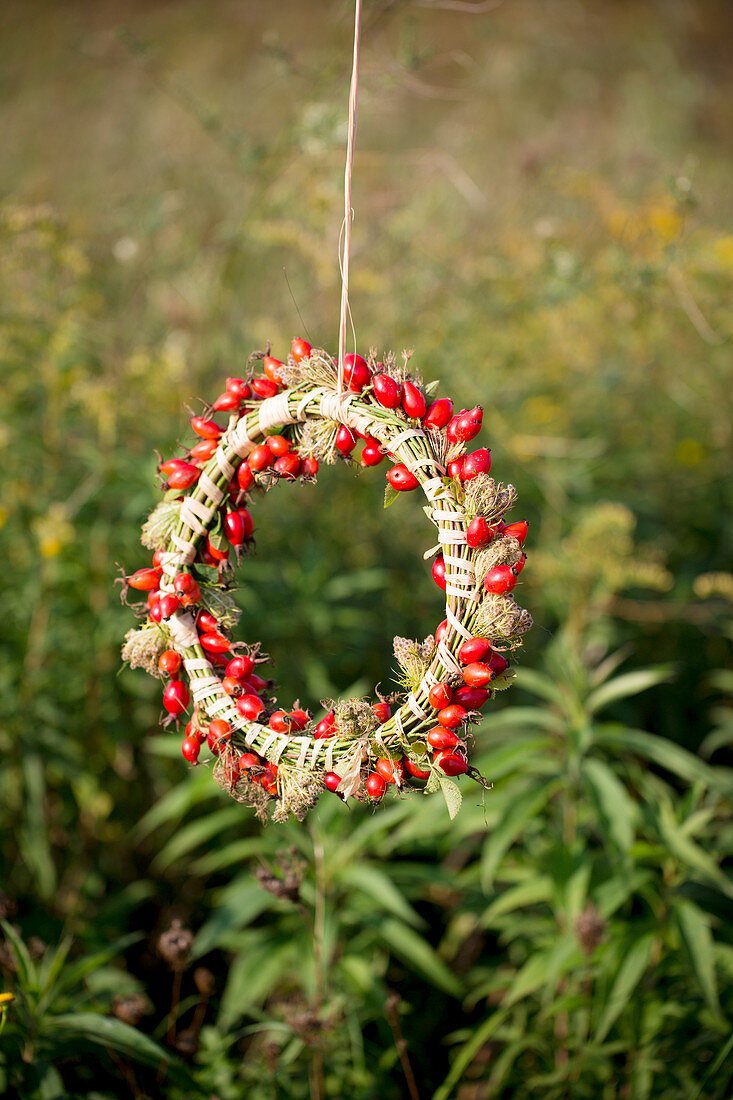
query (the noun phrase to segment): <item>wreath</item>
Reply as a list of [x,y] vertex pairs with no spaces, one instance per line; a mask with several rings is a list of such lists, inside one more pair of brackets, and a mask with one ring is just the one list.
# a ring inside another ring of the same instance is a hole
[[[297,338],[285,363],[266,352],[253,352],[244,378],[227,378],[225,391],[190,424],[199,441],[182,455],[158,463],[164,496],[142,527],[142,544],[153,552],[152,565],[123,578],[123,601],[132,589],[148,596],[137,609],[143,622],[126,635],[122,659],[164,680],[164,725],[180,724],[194,702],[182,744],[183,758],[196,766],[206,743],[217,783],[263,818],[284,821],[292,814],[301,820],[323,792],[378,804],[388,788],[443,791],[451,818],[461,806],[461,793],[453,778],[463,774],[489,786],[469,762],[470,728],[487,702],[513,681],[512,657],[532,621],[511,595],[525,561],[526,521],[508,522],[504,518],[517,499],[514,486],[493,480],[489,449],[465,450],[482,426],[481,406],[455,413],[450,397],[434,397],[438,382],[425,385],[410,366],[410,357],[345,355],[342,373],[333,357]],[[433,557],[432,577],[445,594],[445,618],[424,642],[395,637],[393,650],[400,667],[401,691],[390,698],[324,700],[325,715],[317,720],[297,704],[287,709],[278,704],[275,680],[261,675],[269,659],[258,644],[239,643],[230,637],[240,613],[233,597],[234,578],[231,557],[252,549],[254,526],[250,507],[257,495],[284,481],[315,481],[320,461],[352,463],[360,439],[363,468],[389,461],[385,504],[421,487],[437,542],[423,557]],[[226,426],[217,423],[217,414],[227,414]]]

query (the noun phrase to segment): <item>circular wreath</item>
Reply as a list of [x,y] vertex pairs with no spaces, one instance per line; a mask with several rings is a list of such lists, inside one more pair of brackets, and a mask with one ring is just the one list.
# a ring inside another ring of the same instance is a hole
[[[410,358],[345,356],[343,376],[331,355],[295,339],[286,364],[261,351],[250,356],[246,378],[228,378],[225,392],[190,423],[199,440],[185,455],[159,462],[165,496],[142,527],[142,544],[154,551],[152,566],[123,578],[123,601],[130,587],[148,595],[139,612],[145,623],[127,634],[122,654],[126,661],[168,681],[163,694],[166,724],[177,723],[194,702],[182,745],[183,758],[196,765],[205,741],[212,754],[216,782],[263,817],[302,819],[323,791],[378,803],[389,785],[443,791],[452,818],[460,806],[461,794],[451,777],[466,773],[486,786],[486,781],[469,765],[468,730],[487,701],[514,679],[510,659],[532,621],[511,595],[525,560],[526,521],[506,523],[504,517],[516,500],[516,490],[490,477],[491,453],[483,447],[466,454],[466,445],[481,428],[482,407],[454,414],[451,398],[433,398],[437,383],[425,386],[410,368]],[[268,660],[258,646],[230,640],[229,633],[238,620],[229,555],[252,547],[251,497],[282,481],[315,480],[320,461],[351,461],[359,439],[364,440],[360,465],[368,467],[389,459],[385,505],[401,493],[421,488],[427,499],[426,513],[437,530],[437,543],[423,557],[434,557],[432,577],[445,594],[445,618],[423,643],[395,637],[394,652],[401,669],[402,691],[388,699],[325,700],[326,716],[317,721],[297,705],[288,711],[277,705],[273,682],[255,671]],[[230,414],[225,428],[215,421],[216,413]]]

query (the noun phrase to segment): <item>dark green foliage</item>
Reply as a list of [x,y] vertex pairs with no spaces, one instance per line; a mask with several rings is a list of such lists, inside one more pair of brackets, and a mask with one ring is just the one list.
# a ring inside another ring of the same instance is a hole
[[[268,338],[282,357],[294,334],[335,345],[350,8],[295,1],[274,5],[4,5],[0,12],[4,138],[0,172],[0,363],[4,401],[0,544],[4,580],[0,645],[0,988],[15,997],[0,1004],[0,1091],[30,1100],[216,1096],[223,1100],[402,1099],[413,1072],[421,1099],[725,1100],[733,1087],[733,942],[730,606],[731,316],[729,5],[507,3],[482,16],[403,3],[367,5],[351,295],[360,348],[415,346],[414,364],[460,407],[481,401],[496,477],[514,482],[530,528],[520,599],[536,617],[516,684],[476,731],[476,762],[495,787],[486,793],[462,780],[463,808],[451,824],[442,794],[397,798],[375,814],[325,799],[305,824],[262,828],[215,786],[207,769],[186,770],[176,734],[159,732],[160,685],[120,667],[119,644],[133,620],[112,586],[118,561],[131,570],[146,564],[138,529],[154,502],[155,446],[168,456],[185,428],[184,402],[214,396]],[[274,654],[283,705],[390,689],[392,635],[424,638],[442,614],[422,553],[431,538],[417,500],[383,510],[383,468],[358,474],[324,468],[317,487],[282,486],[254,506],[258,552],[241,569],[242,636]],[[180,918],[196,935],[178,964],[160,955],[160,935]]]

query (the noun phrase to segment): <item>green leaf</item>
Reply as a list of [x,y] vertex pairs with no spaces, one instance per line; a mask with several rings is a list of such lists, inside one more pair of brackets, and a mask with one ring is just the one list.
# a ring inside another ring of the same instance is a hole
[[701,872],[715,882],[728,897],[733,897],[733,883],[709,854],[689,837],[676,820],[672,806],[669,802],[661,802],[657,807],[657,821],[660,832],[671,853],[684,864]]
[[460,810],[462,804],[463,798],[461,791],[457,784],[446,776],[439,774],[439,780],[442,792],[444,796],[450,819],[453,820],[457,815]]
[[603,684],[587,697],[585,705],[588,713],[594,714],[611,703],[620,699],[639,694],[670,679],[674,671],[668,666],[657,666],[659,667],[635,670],[616,677]]
[[505,811],[493,832],[485,844],[482,855],[481,876],[482,887],[486,892],[491,888],[496,871],[504,855],[529,822],[537,816],[560,785],[560,781],[555,777],[538,785],[532,785],[514,798],[509,800]]
[[390,952],[397,956],[424,976],[436,987],[453,996],[460,997],[462,989],[459,982],[427,941],[410,927],[394,918],[389,918],[378,925],[378,933]]
[[15,962],[17,972],[21,985],[31,992],[37,992],[38,982],[38,976],[37,969],[24,942],[12,926],[3,919],[0,923],[4,934],[10,945]]
[[707,1091],[709,1085],[713,1084],[717,1077],[718,1072],[726,1060],[733,1049],[733,1033],[722,1048],[700,1083],[694,1094],[689,1100],[702,1100],[706,1097],[713,1095]]
[[273,992],[282,979],[303,978],[303,957],[298,955],[296,943],[286,943],[281,946],[275,946],[269,937],[263,940],[257,932],[258,947],[255,940],[249,946],[244,943],[229,970],[227,983],[222,999],[217,1026],[225,1032],[254,1006],[264,1002]]
[[226,891],[225,900],[213,911],[212,915],[199,931],[192,946],[192,957],[196,958],[206,954],[225,936],[246,926],[263,912],[270,908],[273,902],[273,897],[260,887],[248,874],[244,880],[236,880]]
[[399,498],[400,494],[389,483],[385,486],[384,499],[384,509],[388,508]]
[[186,1081],[197,1093],[202,1092],[184,1068],[172,1054],[149,1037],[135,1028],[118,1020],[93,1013],[71,1013],[48,1018],[44,1026],[45,1034],[54,1034],[63,1039],[88,1042],[115,1050],[139,1063],[156,1067],[162,1062],[168,1063],[175,1074]]
[[449,1073],[442,1084],[433,1095],[432,1100],[448,1100],[452,1093],[454,1088],[460,1081],[471,1062],[478,1052],[505,1021],[508,1014],[506,1010],[502,1009],[486,1019],[474,1032],[470,1040],[461,1048],[452,1065]]
[[237,804],[232,804],[214,812],[209,813],[181,827],[161,850],[151,864],[156,871],[162,871],[185,855],[215,836],[227,836],[230,828],[234,829],[241,819],[241,810]]
[[595,1044],[602,1042],[629,1001],[633,992],[647,969],[654,939],[653,933],[648,933],[632,944],[621,965],[611,988],[608,1000],[594,1037]]
[[566,933],[557,940],[553,947],[545,951],[533,954],[517,973],[505,996],[503,1003],[507,1008],[546,985],[554,985],[564,971],[574,964],[581,950],[573,933]]
[[652,761],[672,773],[692,783],[700,780],[710,789],[721,790],[730,795],[733,791],[733,773],[731,769],[720,767],[711,767],[680,746],[666,739],[644,731],[637,730],[614,724],[598,726],[597,741],[615,750],[625,750],[633,752]]
[[119,938],[114,942],[98,952],[84,957],[74,964],[69,965],[60,975],[52,992],[56,996],[62,991],[71,989],[83,981],[87,976],[105,965],[113,958],[121,954],[127,947],[143,938],[143,934],[133,932]]
[[552,678],[544,673],[521,666],[517,671],[517,685],[527,691],[561,707],[564,707],[566,700],[563,692]]
[[344,870],[342,877],[343,882],[366,895],[372,905],[379,906],[408,923],[416,927],[425,927],[426,923],[416,912],[385,872],[371,863],[360,861]]
[[179,823],[190,809],[214,797],[219,797],[219,788],[213,783],[208,769],[200,767],[190,771],[183,782],[177,784],[165,795],[155,803],[137,824],[134,831],[136,837],[141,838],[167,823]]
[[716,1015],[720,1012],[716,982],[713,949],[713,940],[708,917],[693,903],[685,898],[680,897],[674,899],[672,904],[676,921],[684,947],[691,961],[692,967],[705,999],[709,1006]]
[[524,907],[550,901],[554,884],[549,876],[541,876],[533,875],[530,879],[506,890],[486,909],[481,919],[481,927],[489,927],[496,918]]
[[53,893],[56,882],[56,872],[50,848],[48,824],[46,818],[46,778],[45,763],[38,753],[32,752],[23,755],[22,769],[26,789],[24,823],[19,832],[19,843],[24,861],[35,878],[41,896],[48,899]]
[[628,851],[633,843],[634,835],[634,819],[635,807],[624,786],[607,764],[590,756],[582,762],[582,772],[607,833],[622,851]]

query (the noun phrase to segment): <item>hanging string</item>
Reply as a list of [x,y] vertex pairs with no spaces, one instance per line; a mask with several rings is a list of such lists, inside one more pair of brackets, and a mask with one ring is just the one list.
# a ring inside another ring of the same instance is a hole
[[360,46],[362,11],[362,0],[355,0],[355,20],[353,62],[350,88],[348,130],[345,175],[345,214],[343,226],[343,259],[339,248],[342,285],[339,336],[338,392],[342,392],[346,333],[347,315],[349,311],[348,289],[352,218],[353,214],[351,200],[353,162],[356,136],[358,112],[358,93]]

